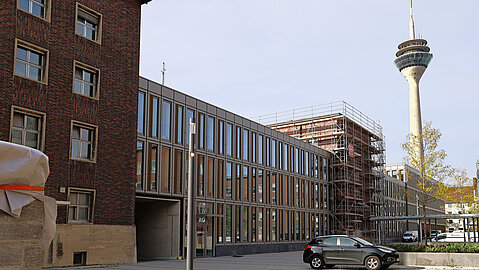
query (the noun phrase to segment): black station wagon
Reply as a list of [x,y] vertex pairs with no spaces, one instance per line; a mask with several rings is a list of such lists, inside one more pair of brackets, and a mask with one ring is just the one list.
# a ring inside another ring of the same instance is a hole
[[330,268],[336,265],[364,265],[367,269],[372,270],[386,269],[391,265],[399,261],[399,255],[396,250],[388,247],[375,246],[367,241],[357,237],[344,235],[332,235],[330,236],[322,236],[314,238],[304,249],[303,257],[303,261],[310,264],[311,268],[318,269],[325,267]]

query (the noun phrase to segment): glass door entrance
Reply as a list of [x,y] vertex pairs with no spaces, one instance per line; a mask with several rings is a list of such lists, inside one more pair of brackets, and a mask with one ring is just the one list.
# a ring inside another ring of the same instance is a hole
[[196,242],[196,256],[199,257],[209,256],[213,256],[213,222],[214,218],[211,216],[213,207],[213,203],[203,203],[199,202],[198,205],[197,223],[196,228],[197,233]]

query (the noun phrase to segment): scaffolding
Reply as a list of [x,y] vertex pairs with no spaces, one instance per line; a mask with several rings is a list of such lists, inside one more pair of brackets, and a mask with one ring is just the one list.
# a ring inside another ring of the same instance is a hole
[[332,231],[333,233],[363,236],[371,239],[375,238],[376,230],[369,218],[377,216],[382,202],[382,192],[384,183],[385,167],[385,139],[380,125],[346,102],[342,101],[321,105],[308,107],[256,117],[258,122],[296,138],[305,141],[329,151],[333,154],[331,169],[331,191],[333,207],[330,211],[334,215]]

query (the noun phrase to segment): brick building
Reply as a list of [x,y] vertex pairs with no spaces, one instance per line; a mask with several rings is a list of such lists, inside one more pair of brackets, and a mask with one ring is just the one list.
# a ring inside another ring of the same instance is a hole
[[57,234],[46,257],[46,265],[55,266],[102,263],[124,263],[136,261],[134,215],[136,122],[139,64],[140,21],[141,5],[150,0],[93,1],[89,0],[5,0],[0,2],[0,127],[0,139],[26,145],[40,150],[49,156],[51,173],[45,188],[46,195],[54,197],[58,201],[67,201],[71,204],[58,207]]

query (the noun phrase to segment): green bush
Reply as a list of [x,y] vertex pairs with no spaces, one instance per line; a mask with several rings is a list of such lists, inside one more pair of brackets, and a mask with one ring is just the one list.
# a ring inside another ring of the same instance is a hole
[[386,244],[385,246],[393,248],[400,252],[423,252],[446,253],[479,253],[479,244],[450,243],[443,245],[431,245],[427,246],[423,245],[416,245],[394,244]]

